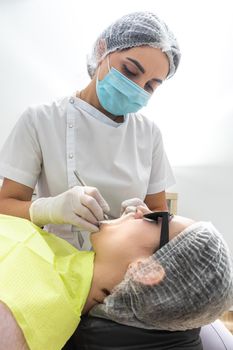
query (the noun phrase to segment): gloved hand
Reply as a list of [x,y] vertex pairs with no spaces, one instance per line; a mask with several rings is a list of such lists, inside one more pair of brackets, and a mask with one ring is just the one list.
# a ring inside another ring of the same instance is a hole
[[40,227],[49,223],[56,224],[69,224],[77,226],[79,229],[94,232],[98,231],[97,223],[104,219],[103,213],[110,210],[107,203],[96,188],[87,186],[76,186],[54,197],[40,198],[32,202],[29,210],[31,221]]
[[134,212],[138,209],[137,208],[141,210],[143,213],[144,214],[151,212],[151,211],[147,206],[141,199],[137,198],[133,198],[126,200],[121,203],[121,211],[120,215],[124,215],[130,212]]

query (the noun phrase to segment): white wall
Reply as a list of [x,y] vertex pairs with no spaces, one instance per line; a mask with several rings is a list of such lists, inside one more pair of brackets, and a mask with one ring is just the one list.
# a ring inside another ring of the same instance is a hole
[[1,113],[0,136],[0,148],[19,116],[28,105],[40,103],[62,95],[67,95],[78,89],[83,88],[89,80],[85,65],[86,55],[96,37],[103,28],[114,20],[126,13],[138,10],[151,10],[158,13],[169,25],[178,38],[182,52],[182,59],[177,74],[160,88],[145,111],[158,124],[162,131],[167,152],[177,179],[177,184],[173,189],[179,192],[178,210],[180,214],[214,222],[224,234],[232,249],[231,217],[233,190],[232,182],[233,176],[233,107],[232,103],[233,89],[233,28],[231,0],[130,0],[126,2],[103,0],[88,2],[75,0],[0,0],[0,109]]
[[170,191],[178,192],[178,213],[184,216],[191,217],[196,220],[211,221],[224,236],[232,252],[233,252],[233,225],[232,221],[233,215],[233,193],[232,189],[233,173],[233,166],[182,166],[173,168],[176,176],[176,185],[170,188]]

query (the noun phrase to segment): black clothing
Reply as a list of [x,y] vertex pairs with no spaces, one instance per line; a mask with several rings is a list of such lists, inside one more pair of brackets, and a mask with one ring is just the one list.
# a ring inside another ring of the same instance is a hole
[[175,332],[156,330],[151,330],[127,326],[119,324],[110,320],[93,317],[84,316],[76,331],[63,350],[203,350],[202,343],[199,334],[201,329],[196,329],[185,331],[173,331]]

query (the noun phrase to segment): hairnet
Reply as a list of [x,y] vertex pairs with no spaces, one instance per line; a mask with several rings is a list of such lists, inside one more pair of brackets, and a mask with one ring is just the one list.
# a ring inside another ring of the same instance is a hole
[[144,264],[137,268],[137,274],[149,275],[156,266],[162,266],[165,271],[165,277],[158,285],[146,285],[137,281],[137,277],[128,270],[124,279],[102,303],[92,309],[91,314],[100,317],[109,318],[116,322],[137,327],[152,329],[175,330],[185,330],[199,327],[213,321],[233,305],[233,275],[232,258],[225,242],[220,234],[211,223],[199,222],[190,226],[160,249],[152,256],[145,260]]
[[170,69],[167,78],[170,78],[175,72],[178,66],[180,59],[180,51],[176,39],[165,23],[154,14],[149,12],[135,12],[124,16],[105,29],[95,42],[92,52],[87,59],[87,64],[88,72],[91,78],[93,77],[99,62],[102,59],[110,53],[116,51],[145,45],[160,49],[168,56]]

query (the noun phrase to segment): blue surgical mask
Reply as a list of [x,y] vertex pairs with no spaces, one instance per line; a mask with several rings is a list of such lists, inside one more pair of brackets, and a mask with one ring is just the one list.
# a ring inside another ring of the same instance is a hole
[[135,83],[133,82],[113,67],[110,69],[108,60],[109,71],[103,80],[99,81],[97,75],[96,84],[96,92],[100,103],[103,108],[110,113],[116,116],[123,115],[136,112],[143,107],[147,105],[149,98],[150,100],[151,95]]

